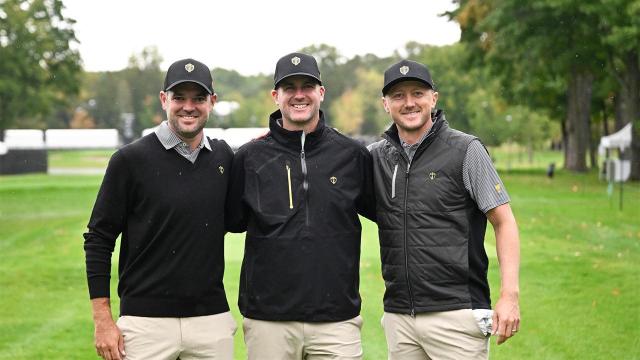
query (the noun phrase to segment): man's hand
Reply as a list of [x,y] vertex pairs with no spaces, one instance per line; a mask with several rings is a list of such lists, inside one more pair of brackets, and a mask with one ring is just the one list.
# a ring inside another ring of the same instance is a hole
[[106,360],[123,360],[125,355],[124,346],[124,339],[120,330],[117,326],[112,317],[109,302],[109,298],[98,298],[92,300],[93,314],[95,329],[95,345],[97,354]]
[[497,346],[505,342],[519,331],[520,327],[520,314],[518,298],[518,294],[509,294],[507,295],[502,295],[496,304],[493,315],[493,322],[492,326],[493,330],[492,335],[497,335]]

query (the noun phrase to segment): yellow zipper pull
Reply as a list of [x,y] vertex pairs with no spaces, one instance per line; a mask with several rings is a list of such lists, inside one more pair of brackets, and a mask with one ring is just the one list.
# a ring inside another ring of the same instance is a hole
[[286,164],[287,177],[288,181],[289,200],[289,208],[293,210],[292,194],[291,179],[290,168],[289,164]]

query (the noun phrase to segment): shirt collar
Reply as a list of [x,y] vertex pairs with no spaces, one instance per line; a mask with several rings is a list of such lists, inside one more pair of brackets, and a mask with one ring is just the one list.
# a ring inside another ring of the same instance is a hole
[[[157,125],[155,132],[158,138],[161,143],[167,150],[173,148],[177,146],[183,142],[171,129],[168,125],[168,121],[164,120],[158,127]],[[203,147],[210,151],[212,150],[209,141],[207,141],[207,137],[203,134],[201,141],[198,147],[202,149]]]
[[423,141],[431,131],[433,128],[433,123],[432,125],[428,130],[424,132],[417,142],[413,144],[409,144],[405,142],[401,137],[400,140],[402,147],[406,149],[417,148]]

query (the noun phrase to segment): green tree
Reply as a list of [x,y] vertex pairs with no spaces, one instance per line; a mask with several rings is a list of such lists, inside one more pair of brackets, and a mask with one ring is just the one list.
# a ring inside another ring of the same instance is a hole
[[18,117],[40,117],[51,112],[55,105],[64,103],[79,91],[80,57],[77,51],[70,48],[70,44],[77,42],[72,27],[75,21],[62,15],[63,3],[59,0],[2,0],[0,6],[0,141],[3,136],[3,130],[15,125]]
[[461,25],[464,41],[474,43],[473,47],[484,52],[484,61],[501,80],[503,86],[509,90],[504,93],[518,103],[546,109],[556,116],[560,115],[564,120],[563,125],[565,145],[565,168],[576,171],[586,171],[586,157],[590,136],[590,109],[594,78],[594,74],[602,68],[606,55],[597,26],[600,20],[602,4],[594,0],[579,2],[571,0],[547,0],[532,2],[523,2],[515,0],[461,0],[459,10],[451,14]]
[[164,115],[158,99],[158,93],[162,88],[164,75],[160,67],[162,59],[156,47],[146,47],[138,54],[134,54],[130,57],[128,66],[124,71],[124,76],[131,94],[131,106],[135,121],[135,130],[138,135],[143,129],[155,126],[157,125],[156,120],[161,119]]
[[244,76],[234,70],[230,70],[222,68],[214,68],[212,72],[214,88],[219,97],[226,98],[229,93],[233,93],[241,95],[242,97],[249,98],[255,96],[261,96],[264,94],[268,94],[273,87],[273,78],[272,74],[268,75],[259,74],[259,75]]
[[221,68],[215,68],[212,70],[215,91],[218,96],[218,101],[234,101],[239,104],[239,108],[224,119],[217,117],[211,119],[208,126],[215,127],[248,127],[267,126],[269,114],[275,110],[273,101],[271,97],[270,92],[273,87],[273,79],[272,75],[258,75],[244,76],[233,70],[229,70]]
[[339,129],[347,134],[352,135],[362,134],[371,135],[377,135],[381,134],[385,127],[390,121],[382,106],[380,89],[381,89],[383,81],[382,73],[363,67],[359,67],[355,72],[354,77],[357,85],[344,91],[339,98],[334,101],[330,109],[332,114],[333,124]]
[[349,89],[342,93],[340,97],[333,102],[331,109],[333,125],[341,131],[349,135],[354,135],[360,133],[360,128],[364,120],[363,111],[364,110],[363,97],[361,93],[352,89]]
[[123,75],[123,72],[103,72],[98,74],[98,77],[91,89],[93,92],[90,97],[86,102],[86,106],[96,122],[96,126],[100,128],[121,128],[121,113],[132,113],[133,111],[131,104],[132,101],[131,90]]
[[605,35],[603,39],[609,56],[608,66],[609,72],[616,81],[618,86],[616,90],[616,119],[617,129],[629,123],[633,123],[632,130],[631,165],[631,179],[640,181],[640,0],[603,0],[602,14],[599,29]]

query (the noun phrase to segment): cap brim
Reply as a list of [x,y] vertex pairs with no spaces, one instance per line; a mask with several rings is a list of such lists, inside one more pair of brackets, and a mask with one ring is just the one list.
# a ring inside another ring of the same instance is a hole
[[209,95],[213,94],[213,93],[206,85],[201,82],[193,80],[179,80],[169,85],[165,90],[166,91],[167,91],[179,84],[187,82],[191,82],[200,85]]
[[417,81],[422,83],[428,86],[432,89],[435,90],[434,86],[428,82],[422,79],[415,77],[401,77],[390,82],[383,87],[382,92],[383,95],[386,95],[389,90],[395,85],[401,82],[410,81]]
[[317,77],[308,73],[302,72],[297,73],[287,74],[288,75],[284,76],[276,81],[274,85],[274,89],[278,87],[279,83],[283,81],[285,79],[294,76],[306,76],[312,78],[317,81],[320,85],[322,85],[322,81]]

